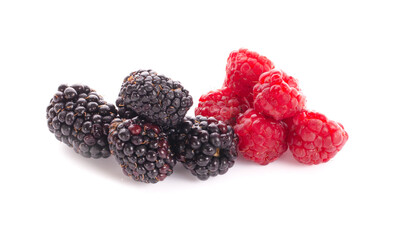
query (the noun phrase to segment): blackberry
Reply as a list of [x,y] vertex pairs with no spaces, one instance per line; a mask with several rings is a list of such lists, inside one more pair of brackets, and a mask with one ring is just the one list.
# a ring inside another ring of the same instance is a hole
[[180,82],[172,80],[151,70],[139,70],[132,73],[124,79],[117,102],[118,107],[120,112],[128,118],[137,114],[143,117],[148,121],[163,126],[175,126],[182,121],[188,110],[193,105],[193,101],[192,97],[186,89],[182,86]]
[[173,168],[177,162],[173,158],[167,136],[158,125],[151,123],[140,117],[135,117],[131,119],[124,119],[116,118],[111,122],[108,140],[111,151],[116,157],[116,159],[122,168],[124,174],[133,178],[134,180],[147,183],[156,183],[159,181],[163,181],[165,178],[173,173]]
[[58,91],[55,93],[48,106],[46,112],[47,121],[49,130],[53,133],[58,140],[73,148],[78,153],[85,157],[91,158],[109,157],[110,153],[107,138],[109,126],[112,120],[116,117],[117,113],[116,107],[112,104],[107,103],[96,91],[87,86],[78,84],[70,86],[63,84],[58,87]]
[[197,176],[201,180],[206,180],[211,176],[215,176],[226,173],[234,164],[235,159],[237,156],[237,143],[238,139],[235,134],[233,128],[221,121],[219,121],[212,117],[209,118],[198,115],[196,118],[186,117],[178,127],[172,130],[169,136],[173,145],[173,150],[178,160],[183,164],[185,168],[189,169],[193,175]]

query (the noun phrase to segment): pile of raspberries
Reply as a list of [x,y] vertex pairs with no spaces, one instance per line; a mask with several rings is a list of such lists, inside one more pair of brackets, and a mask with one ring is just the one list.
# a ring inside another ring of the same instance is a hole
[[280,69],[276,69],[273,63],[267,58],[255,52],[244,49],[231,52],[227,60],[226,75],[222,88],[201,96],[198,106],[195,110],[196,115],[212,117],[232,125],[239,139],[238,148],[243,157],[260,164],[265,165],[277,159],[289,148],[297,161],[306,164],[320,164],[328,161],[340,151],[348,139],[348,135],[342,124],[328,119],[325,115],[306,109],[306,98],[299,86],[297,79],[289,75]]
[[298,85],[298,81],[281,70],[275,70],[272,62],[265,57],[245,49],[231,52],[228,58],[226,69],[226,78],[221,89],[207,93],[201,97],[195,111],[195,117],[185,116],[193,104],[193,98],[180,82],[171,79],[152,70],[137,70],[128,75],[123,81],[115,105],[107,102],[94,89],[82,84],[67,85],[61,84],[47,106],[46,113],[48,129],[60,141],[73,148],[76,153],[88,158],[107,158],[112,155],[121,167],[124,174],[139,182],[156,183],[171,175],[176,164],[180,163],[198,179],[205,180],[226,173],[234,164],[239,152],[247,159],[265,165],[275,160],[289,148],[297,161],[307,164],[318,164],[330,160],[344,145],[349,137],[341,124],[330,120],[320,113],[307,110],[305,106],[306,100]]

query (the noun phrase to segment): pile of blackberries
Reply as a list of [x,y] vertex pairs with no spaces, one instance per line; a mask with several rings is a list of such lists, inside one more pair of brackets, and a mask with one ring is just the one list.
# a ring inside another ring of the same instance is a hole
[[197,116],[193,118],[184,116],[193,104],[192,96],[180,83],[150,70],[139,70],[132,73],[124,79],[119,95],[116,101],[116,107],[112,104],[106,102],[97,92],[85,85],[60,85],[47,108],[47,119],[48,127],[58,140],[63,142],[85,157],[104,158],[114,155],[126,175],[137,181],[149,183],[157,183],[173,173],[173,169],[177,162],[181,162],[194,175],[202,180],[225,173],[234,165],[234,161],[237,156],[237,146],[238,140],[231,126],[212,117]]

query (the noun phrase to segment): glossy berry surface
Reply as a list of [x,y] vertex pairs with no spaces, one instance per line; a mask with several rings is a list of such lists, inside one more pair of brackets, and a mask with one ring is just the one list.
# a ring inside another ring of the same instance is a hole
[[268,59],[264,56],[258,54],[258,53],[244,49],[238,49],[240,50],[231,52],[228,58],[226,68],[226,78],[223,86],[231,89],[236,96],[242,97],[246,97],[249,99],[251,99],[253,88],[258,81],[261,74],[270,70],[274,68],[274,64]]
[[78,84],[70,86],[63,84],[58,87],[58,91],[54,95],[47,108],[46,113],[48,128],[55,136],[59,141],[63,142],[74,149],[78,153],[85,157],[99,158],[102,157],[106,158],[110,156],[109,146],[107,140],[108,130],[110,122],[117,116],[117,111],[114,105],[108,103],[96,92],[87,86]]
[[244,157],[262,165],[265,165],[275,160],[283,153],[287,150],[287,145],[286,141],[287,131],[285,124],[270,118],[265,117],[258,113],[253,109],[248,109],[245,113],[238,118],[237,123],[234,129],[239,139],[238,149]]
[[167,136],[158,125],[151,123],[140,117],[135,117],[131,119],[124,119],[116,118],[111,122],[108,140],[111,151],[122,168],[124,174],[137,181],[148,183],[156,183],[165,179],[165,178],[173,173],[173,168],[177,162],[173,158]]
[[158,75],[155,71],[149,70],[139,70],[132,73],[124,79],[116,104],[120,110],[122,117],[131,117],[137,115],[143,117],[148,121],[163,126],[174,126],[181,122],[189,109],[193,105],[193,101],[192,97],[186,89],[178,81],[174,81],[162,75]]
[[139,115],[136,112],[129,108],[124,105],[124,103],[123,98],[119,96],[116,101],[116,105],[118,109],[118,114],[120,118],[130,119],[137,116]]
[[288,138],[289,147],[295,159],[304,164],[320,164],[328,161],[338,153],[343,147],[348,139],[348,135],[342,124],[336,122],[328,119],[325,115],[311,111],[303,111],[292,119],[292,128]]
[[236,119],[240,113],[245,112],[250,106],[249,101],[244,98],[240,98],[233,95],[231,89],[227,88],[223,88],[218,90],[210,92],[201,96],[199,100],[199,104],[195,110],[195,115],[201,115],[207,117],[213,117],[219,120],[231,125],[235,125]]
[[178,160],[183,164],[186,169],[190,170],[192,174],[196,176],[201,180],[207,180],[209,177],[224,174],[234,165],[235,158],[237,157],[237,139],[233,129],[231,126],[217,120],[213,117],[209,118],[201,116],[196,116],[195,118],[187,117],[178,126],[173,132],[169,134],[173,147],[174,152]]
[[270,71],[262,74],[259,79],[259,83],[257,83],[253,89],[254,93],[254,109],[263,114],[263,115],[271,117],[277,120],[280,120],[292,117],[304,109],[306,101],[305,97],[298,86],[298,81],[281,70],[276,70],[274,69]]

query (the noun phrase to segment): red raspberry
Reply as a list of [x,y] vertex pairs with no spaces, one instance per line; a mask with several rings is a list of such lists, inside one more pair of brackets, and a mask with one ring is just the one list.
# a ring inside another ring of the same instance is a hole
[[348,139],[348,135],[341,124],[327,119],[325,115],[316,112],[308,111],[303,111],[292,119],[292,130],[289,135],[288,142],[290,149],[293,154],[295,159],[304,164],[318,164],[329,161],[333,157],[340,151]]
[[274,68],[274,64],[270,60],[263,56],[262,56],[255,52],[250,51],[246,49],[238,49],[240,50],[231,52],[228,58],[226,68],[226,73],[227,75],[223,86],[228,87],[232,89],[233,93],[240,97],[248,97],[252,95],[252,90],[254,86],[258,81],[259,77],[262,73],[266,72]]
[[257,83],[253,89],[254,93],[254,108],[259,112],[266,116],[270,116],[277,120],[280,120],[291,117],[298,113],[304,109],[306,100],[305,97],[299,88],[297,80],[280,70],[272,70],[262,74],[259,79],[259,83]]
[[249,107],[249,103],[246,99],[242,99],[237,97],[233,95],[231,89],[227,88],[223,88],[215,91],[211,91],[208,93],[200,97],[198,106],[195,110],[195,116],[200,115],[208,117],[214,117],[218,120],[220,120],[230,125],[235,125],[238,114],[245,112]]
[[287,132],[284,124],[271,118],[266,118],[253,109],[249,109],[237,119],[237,123],[234,129],[239,138],[238,148],[244,157],[262,165],[265,165],[275,160],[283,153],[287,150],[287,145],[286,140]]

